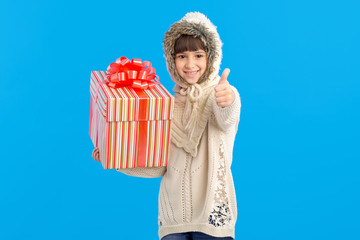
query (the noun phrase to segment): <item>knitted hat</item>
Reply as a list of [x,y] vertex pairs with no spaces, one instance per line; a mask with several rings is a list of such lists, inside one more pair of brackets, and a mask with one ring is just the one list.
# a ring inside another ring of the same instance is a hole
[[221,51],[222,43],[215,27],[206,16],[198,12],[189,12],[178,22],[174,23],[166,33],[163,42],[167,67],[170,74],[174,82],[185,88],[190,85],[177,73],[175,65],[175,55],[174,48],[176,40],[183,34],[193,36],[201,39],[205,46],[205,50],[207,54],[207,68],[198,83],[202,86],[202,83],[208,80],[213,80],[218,75],[222,56],[222,49]]

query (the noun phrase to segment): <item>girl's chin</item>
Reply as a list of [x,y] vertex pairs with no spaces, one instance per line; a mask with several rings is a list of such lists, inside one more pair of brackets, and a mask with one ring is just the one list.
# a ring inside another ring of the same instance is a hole
[[199,79],[200,78],[185,78],[185,80],[187,83],[192,85],[193,84],[197,83]]

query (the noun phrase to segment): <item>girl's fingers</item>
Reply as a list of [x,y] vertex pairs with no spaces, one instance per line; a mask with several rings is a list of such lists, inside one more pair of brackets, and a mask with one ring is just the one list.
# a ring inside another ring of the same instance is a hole
[[220,91],[215,93],[215,96],[216,98],[221,97],[228,96],[232,96],[232,90],[230,89],[222,91]]
[[226,89],[227,87],[227,85],[223,84],[221,85],[219,85],[215,87],[215,92],[217,93]]
[[216,98],[217,105],[221,107],[226,107],[230,105],[231,105],[234,100],[234,94],[231,88],[230,89],[218,92],[215,94]]
[[217,98],[217,103],[218,105],[222,104],[229,105],[231,104],[231,98],[226,97],[222,97],[218,99]]
[[99,161],[99,148],[95,148],[92,153],[92,158],[93,156],[94,160]]

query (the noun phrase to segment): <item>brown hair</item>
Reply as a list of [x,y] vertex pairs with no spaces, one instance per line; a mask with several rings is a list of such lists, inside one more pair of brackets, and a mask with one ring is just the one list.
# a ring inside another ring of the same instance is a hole
[[176,54],[181,53],[187,51],[196,51],[201,49],[202,50],[206,51],[205,48],[205,46],[203,42],[200,38],[195,37],[191,35],[181,35],[175,42],[174,49],[174,53]]

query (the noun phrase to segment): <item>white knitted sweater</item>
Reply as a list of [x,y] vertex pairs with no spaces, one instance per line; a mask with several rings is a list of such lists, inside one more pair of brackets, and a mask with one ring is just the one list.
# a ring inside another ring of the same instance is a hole
[[239,121],[241,102],[237,91],[234,87],[235,99],[231,106],[221,108],[216,104],[215,93],[213,87],[219,79],[218,73],[222,55],[221,48],[221,42],[214,25],[203,15],[199,13],[189,13],[180,21],[172,26],[165,36],[164,46],[168,69],[173,80],[182,88],[187,89],[195,86],[189,86],[177,74],[172,56],[173,45],[177,37],[185,33],[199,36],[208,48],[207,59],[208,68],[202,81],[196,88],[209,89],[208,86],[212,86],[210,90],[202,91],[203,95],[198,104],[193,105],[191,118],[197,115],[198,119],[194,123],[192,130],[197,139],[189,138],[188,132],[184,132],[182,124],[184,108],[175,95],[175,105],[172,128],[168,167],[123,169],[119,171],[131,176],[146,177],[163,177],[161,182],[159,196],[159,213],[158,222],[160,239],[168,234],[193,231],[199,231],[217,237],[235,237],[235,226],[237,215],[236,197],[231,169],[233,147]]
[[199,143],[197,156],[193,157],[182,149],[175,146],[175,144],[171,144],[168,167],[152,168],[122,169],[120,171],[131,176],[146,177],[159,177],[163,176],[160,187],[159,198],[159,216],[158,220],[159,228],[159,239],[169,234],[182,232],[199,231],[217,237],[224,237],[229,236],[235,238],[235,224],[237,217],[236,197],[231,169],[232,157],[234,140],[239,120],[240,108],[240,99],[236,89],[233,89],[236,95],[234,103],[228,107],[222,108],[217,106],[214,95],[208,100],[214,102],[210,119]]

